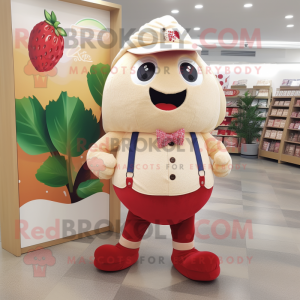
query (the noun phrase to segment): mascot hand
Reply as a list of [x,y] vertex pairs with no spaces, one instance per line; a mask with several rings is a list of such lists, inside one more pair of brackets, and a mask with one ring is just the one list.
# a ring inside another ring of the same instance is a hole
[[89,168],[98,178],[103,179],[109,179],[113,176],[114,172],[114,169],[117,163],[115,157],[111,154],[104,152],[90,153],[89,151],[87,158],[87,164]]
[[228,152],[226,151],[220,151],[216,153],[214,157],[213,172],[217,177],[224,177],[228,175],[231,171],[232,165],[232,160]]

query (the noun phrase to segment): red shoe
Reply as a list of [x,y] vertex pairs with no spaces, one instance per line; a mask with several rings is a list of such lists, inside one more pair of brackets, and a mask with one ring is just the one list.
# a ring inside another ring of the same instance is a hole
[[95,267],[101,270],[106,271],[117,271],[125,269],[132,265],[138,260],[139,256],[139,248],[135,249],[130,249],[124,247],[118,243],[116,246],[110,245],[103,245],[97,248],[94,254],[95,259],[94,262]]
[[174,266],[181,274],[190,279],[200,281],[211,281],[215,279],[219,276],[220,272],[220,265],[219,267],[220,262],[218,257],[214,253],[203,251],[202,253],[194,248],[190,250],[181,251],[173,249],[173,253],[171,259]]

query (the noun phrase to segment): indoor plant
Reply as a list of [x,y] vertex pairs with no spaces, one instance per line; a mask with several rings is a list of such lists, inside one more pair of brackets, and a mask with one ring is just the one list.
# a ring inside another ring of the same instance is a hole
[[228,129],[235,132],[239,138],[244,139],[244,143],[242,143],[241,152],[241,157],[252,158],[257,158],[258,152],[258,145],[255,140],[256,139],[260,138],[262,129],[261,126],[262,123],[266,118],[258,116],[260,113],[258,104],[253,106],[253,102],[256,97],[251,95],[251,94],[248,90],[237,102],[238,109],[238,113],[234,114],[232,121]]

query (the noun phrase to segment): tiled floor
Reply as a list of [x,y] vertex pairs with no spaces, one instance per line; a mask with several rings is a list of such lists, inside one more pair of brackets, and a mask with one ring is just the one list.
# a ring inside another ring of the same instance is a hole
[[[108,273],[96,270],[92,263],[94,250],[99,246],[106,243],[114,244],[118,242],[118,235],[106,233],[49,248],[56,259],[56,265],[46,268],[46,277],[33,277],[33,266],[23,263],[23,256],[18,258],[0,249],[0,299],[7,300],[59,300],[63,299],[146,300],[166,299],[179,300],[213,299],[248,300],[286,300],[300,299],[300,168],[267,160],[248,160],[233,156],[234,168],[228,178],[217,178],[212,197],[205,207],[197,214],[196,220],[208,220],[209,225],[202,224],[195,239],[196,247],[200,250],[208,250],[216,253],[222,261],[220,277],[213,282],[205,283],[191,281],[179,274],[172,265],[170,257],[172,251],[169,226],[152,226],[140,250],[140,261],[130,268],[120,272]],[[245,225],[249,227],[244,237],[240,235],[238,229],[243,229]],[[124,222],[127,211],[122,207],[122,222]]]

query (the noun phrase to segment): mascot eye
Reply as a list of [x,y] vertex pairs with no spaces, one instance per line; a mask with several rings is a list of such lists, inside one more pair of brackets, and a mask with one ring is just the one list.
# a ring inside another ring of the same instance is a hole
[[199,85],[202,83],[203,79],[203,75],[202,75],[200,67],[193,61],[191,60],[182,60],[184,61],[179,62],[179,71],[184,80],[190,85]]
[[139,68],[137,72],[137,76],[140,81],[148,81],[153,77],[155,73],[155,69],[156,69],[154,64],[150,62],[145,62],[147,63],[142,64]]
[[158,67],[156,62],[152,57],[144,58],[136,62],[132,69],[131,76],[133,82],[139,85],[145,85],[150,83],[154,78],[157,72]]

